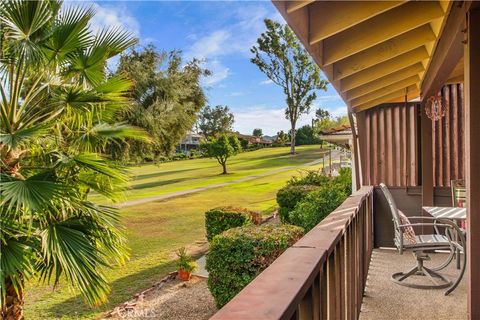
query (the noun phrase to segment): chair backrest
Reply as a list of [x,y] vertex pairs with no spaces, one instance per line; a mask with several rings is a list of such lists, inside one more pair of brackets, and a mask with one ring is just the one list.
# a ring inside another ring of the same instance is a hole
[[466,190],[465,181],[463,180],[451,180],[452,201],[452,206],[455,207],[465,207],[466,203]]
[[403,248],[403,233],[401,228],[399,227],[401,224],[400,218],[398,213],[398,209],[394,200],[388,188],[384,183],[380,183],[380,187],[386,199],[389,206],[391,215],[394,226],[394,242],[396,246],[402,254]]

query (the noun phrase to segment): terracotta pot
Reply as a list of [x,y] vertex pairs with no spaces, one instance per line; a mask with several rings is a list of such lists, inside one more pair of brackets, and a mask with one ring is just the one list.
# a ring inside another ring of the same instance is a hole
[[183,281],[188,281],[190,279],[191,275],[191,273],[186,271],[182,269],[179,269],[178,272],[178,278]]

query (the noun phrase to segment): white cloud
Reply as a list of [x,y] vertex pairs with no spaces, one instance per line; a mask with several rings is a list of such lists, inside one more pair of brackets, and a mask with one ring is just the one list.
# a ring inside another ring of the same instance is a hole
[[264,80],[259,83],[262,85],[268,85],[273,84],[273,81],[270,79],[266,79],[268,80]]
[[243,92],[233,92],[228,95],[228,96],[232,97],[236,97],[245,95],[245,93]]
[[[290,121],[285,118],[285,112],[283,108],[277,108],[258,106],[244,111],[234,112],[235,121],[234,126],[234,130],[243,133],[252,133],[254,128],[262,128],[263,133],[267,135],[274,135],[281,130],[287,131],[291,129]],[[297,128],[307,124],[311,124],[311,120],[312,116],[304,115],[297,121]]]
[[202,37],[195,41],[186,55],[188,59],[194,58],[204,59],[208,59],[213,57],[217,57],[226,53],[225,46],[231,36],[230,32],[226,30],[217,30],[206,36]]
[[[220,59],[226,56],[240,53],[246,56],[250,55],[250,49],[264,28],[263,20],[270,14],[264,6],[250,6],[237,10],[232,14],[232,18],[226,19],[237,21],[220,29],[212,31],[202,36],[195,34],[188,35],[193,42],[189,50],[185,52],[186,59],[198,58],[206,60],[205,66],[213,71],[213,75],[207,78],[204,82],[211,85],[219,83],[229,75],[229,68],[223,65]],[[215,76],[215,69],[220,71],[221,75]],[[212,66],[212,59],[215,65]],[[209,78],[215,80],[207,80]]]
[[211,75],[202,79],[202,84],[208,86],[212,86],[218,83],[227,78],[230,74],[230,69],[222,64],[221,64],[219,60],[216,59],[207,63],[206,63],[205,67],[209,69],[212,73]]
[[113,5],[107,5],[103,2],[101,5],[97,3],[93,3],[93,7],[96,13],[92,19],[90,24],[90,28],[95,32],[97,32],[107,27],[110,28],[120,28],[124,30],[128,31],[132,33],[139,38],[140,34],[140,24],[136,19],[130,12],[126,6],[117,4]]

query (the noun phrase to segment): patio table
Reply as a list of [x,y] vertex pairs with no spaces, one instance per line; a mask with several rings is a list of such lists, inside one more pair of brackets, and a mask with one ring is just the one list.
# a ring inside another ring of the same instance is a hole
[[466,215],[466,208],[458,207],[430,207],[426,206],[422,208],[431,215],[436,218],[442,218],[456,220],[464,220],[467,218]]
[[[424,206],[423,209],[428,213],[434,217],[440,219],[449,219],[454,220],[457,224],[461,220],[466,220],[467,214],[466,208],[462,207],[434,207]],[[466,267],[466,264],[463,265],[460,275],[449,291],[450,292],[458,285],[462,278]],[[460,269],[460,252],[455,248],[455,257],[456,261],[457,269]],[[466,253],[464,247],[464,255]]]

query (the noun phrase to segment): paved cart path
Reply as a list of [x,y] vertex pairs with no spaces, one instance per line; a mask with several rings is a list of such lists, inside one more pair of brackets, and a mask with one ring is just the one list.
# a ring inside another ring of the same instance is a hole
[[[205,186],[174,192],[161,195],[134,200],[129,201],[121,203],[116,204],[112,205],[117,208],[123,208],[142,204],[151,202],[164,200],[172,198],[191,194],[215,188],[217,188],[229,185],[252,180],[272,175],[287,171],[298,168],[306,167],[318,164],[322,162],[323,158],[319,159],[311,162],[296,166],[291,166],[278,169],[259,174],[249,176],[238,179],[220,183],[217,183]],[[342,151],[332,150],[332,159],[338,158],[341,152]],[[323,155],[328,160],[328,153]]]

